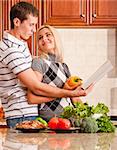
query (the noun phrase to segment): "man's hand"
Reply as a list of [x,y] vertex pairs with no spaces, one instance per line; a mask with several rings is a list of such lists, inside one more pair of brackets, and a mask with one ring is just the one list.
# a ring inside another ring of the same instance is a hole
[[74,91],[73,89],[73,93],[74,97],[85,96],[87,95],[87,91],[85,90],[80,86],[78,86]]
[[81,96],[85,96],[91,92],[94,86],[94,84],[91,84],[88,88],[84,90],[81,86],[79,86],[74,90],[73,91],[76,96],[77,97]]

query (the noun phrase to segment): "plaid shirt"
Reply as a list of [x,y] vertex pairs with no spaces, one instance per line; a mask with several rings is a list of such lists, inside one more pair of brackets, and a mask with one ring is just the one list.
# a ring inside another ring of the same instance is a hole
[[[48,59],[40,58],[35,58],[33,61],[32,66],[33,70],[38,71],[43,74],[43,77],[42,82],[46,83],[53,86],[61,88],[63,87],[66,80],[70,75],[70,72],[68,66],[64,63],[57,62],[54,55],[50,54]],[[70,98],[56,98],[56,99],[50,102],[44,103],[40,105],[39,106],[39,115],[43,118],[48,121],[51,117],[58,116],[60,115],[63,110],[63,108],[69,105],[72,105]]]

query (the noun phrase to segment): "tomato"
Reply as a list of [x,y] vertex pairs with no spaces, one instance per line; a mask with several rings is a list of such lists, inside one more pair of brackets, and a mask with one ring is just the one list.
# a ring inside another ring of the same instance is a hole
[[67,119],[59,118],[59,122],[58,127],[60,129],[70,129],[71,125],[70,121]]
[[71,126],[71,124],[69,120],[67,119],[54,117],[53,118],[52,117],[48,123],[48,126],[52,129],[69,129]]
[[48,126],[52,129],[57,129],[58,127],[58,125],[59,121],[57,117],[54,117],[50,119],[48,123]]

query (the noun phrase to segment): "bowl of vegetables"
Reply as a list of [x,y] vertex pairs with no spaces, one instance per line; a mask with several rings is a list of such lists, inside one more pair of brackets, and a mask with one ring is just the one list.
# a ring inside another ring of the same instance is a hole
[[109,109],[105,104],[101,103],[99,103],[95,106],[93,105],[91,106],[87,103],[78,102],[74,103],[74,106],[68,106],[64,108],[64,110],[61,115],[62,118],[66,118],[70,120],[72,124],[73,127],[79,127],[81,132],[88,133],[105,132],[115,132],[116,127],[115,127],[111,121],[111,119],[108,115]]

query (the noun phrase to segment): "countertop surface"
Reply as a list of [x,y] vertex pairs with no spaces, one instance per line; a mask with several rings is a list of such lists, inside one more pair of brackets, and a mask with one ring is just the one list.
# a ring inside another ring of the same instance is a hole
[[34,133],[23,133],[16,131],[18,130],[13,130],[6,128],[0,128],[0,150],[117,150],[117,132],[113,133],[98,133],[94,134],[76,133],[56,133],[52,132],[48,133],[40,133],[42,132]]

